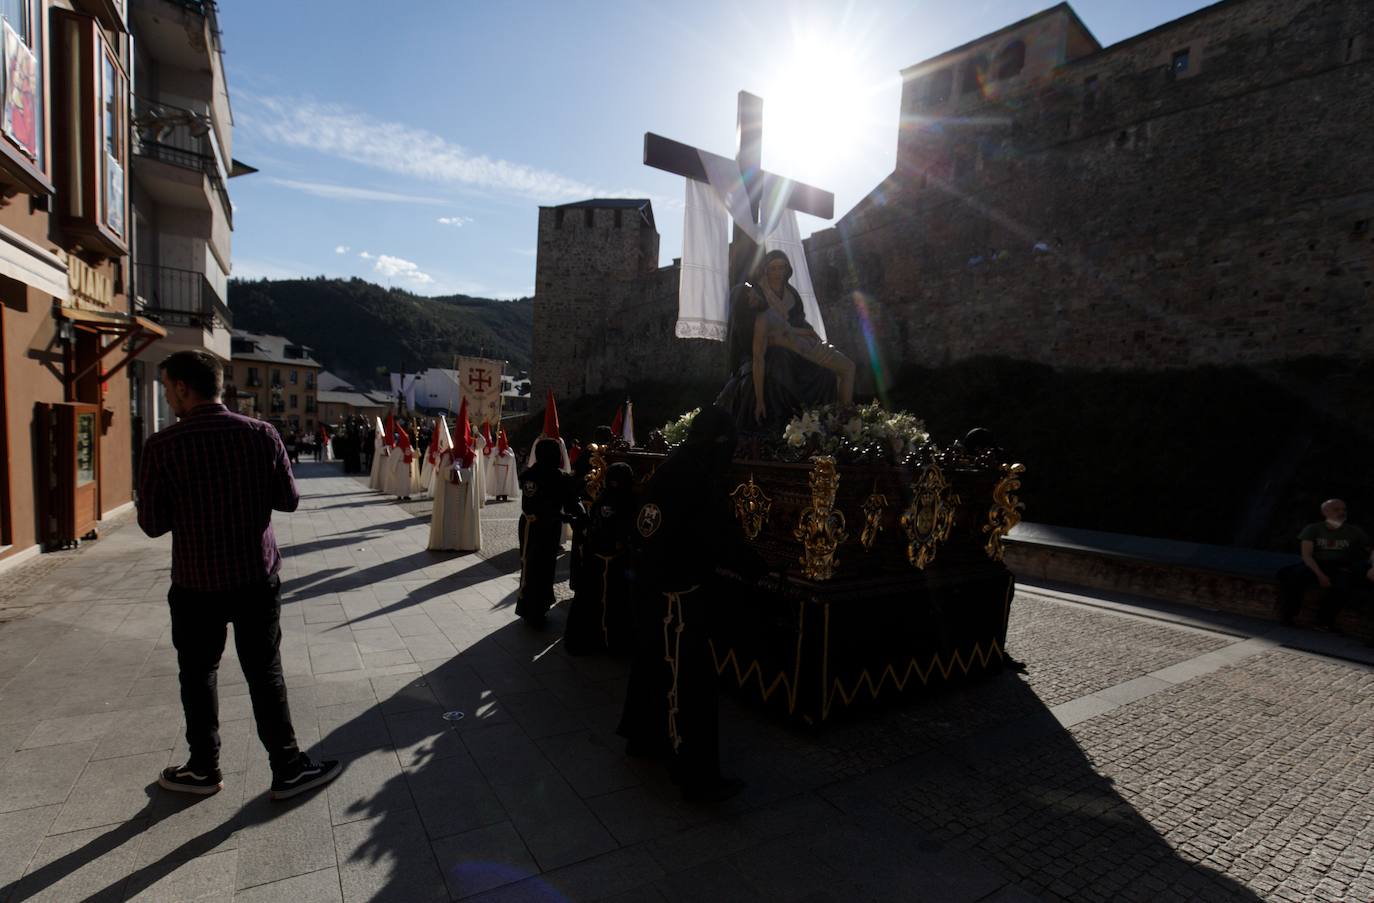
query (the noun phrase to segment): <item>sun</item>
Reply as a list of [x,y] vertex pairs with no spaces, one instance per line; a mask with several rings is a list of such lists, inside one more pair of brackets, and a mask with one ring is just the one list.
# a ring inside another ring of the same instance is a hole
[[764,89],[763,144],[764,164],[769,170],[805,181],[821,182],[860,155],[872,113],[869,107],[875,90],[867,78],[857,46],[839,36],[828,35],[818,27],[794,30],[776,68],[768,75]]

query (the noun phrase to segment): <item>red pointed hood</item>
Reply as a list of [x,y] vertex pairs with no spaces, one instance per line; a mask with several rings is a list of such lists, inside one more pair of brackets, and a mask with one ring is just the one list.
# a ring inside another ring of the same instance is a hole
[[395,422],[392,414],[388,413],[385,423],[384,430],[384,437],[383,442],[386,447],[395,447]]
[[560,439],[558,414],[555,399],[551,389],[548,389],[547,396],[543,432],[545,438]]
[[623,421],[623,407],[618,407],[611,425],[611,431],[614,436],[619,437],[622,431]]
[[506,433],[502,428],[498,435],[498,452],[504,454],[510,451],[510,448]]
[[484,421],[482,426],[481,433],[485,441],[483,452],[484,455],[491,455],[495,443],[489,421]]
[[464,467],[471,467],[475,459],[475,454],[472,447],[473,443],[471,425],[468,415],[467,401],[465,397],[461,403],[454,438],[454,452],[455,460],[461,461]]

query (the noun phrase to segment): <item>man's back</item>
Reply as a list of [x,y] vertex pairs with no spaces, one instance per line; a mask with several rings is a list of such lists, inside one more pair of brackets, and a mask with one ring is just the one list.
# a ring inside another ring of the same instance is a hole
[[271,526],[271,510],[295,511],[299,497],[281,439],[271,425],[232,413],[219,404],[202,404],[191,411],[183,420],[146,440],[139,487],[139,524],[151,537],[173,531],[173,583],[188,589],[223,590],[262,582],[279,568],[280,558]]

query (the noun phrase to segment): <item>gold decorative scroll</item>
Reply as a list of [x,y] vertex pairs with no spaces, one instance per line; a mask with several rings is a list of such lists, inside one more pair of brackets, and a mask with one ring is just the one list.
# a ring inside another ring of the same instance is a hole
[[870,551],[876,542],[882,527],[881,521],[883,513],[888,503],[885,495],[880,494],[875,491],[866,499],[861,508],[865,516],[864,526],[860,538],[861,544],[865,551]]
[[597,499],[604,489],[607,466],[603,453],[604,449],[602,445],[590,444],[587,451],[591,455],[590,466],[586,479],[586,489],[588,497],[593,501]]
[[832,579],[837,562],[834,557],[835,549],[848,537],[843,513],[833,508],[839,480],[833,456],[822,456],[814,459],[814,466],[808,478],[812,494],[812,505],[803,510],[793,536],[803,543],[804,555],[801,559],[803,577],[820,581]]
[[757,538],[765,523],[771,509],[772,501],[755,482],[752,473],[747,482],[742,483],[733,490],[730,496],[734,503],[733,507],[734,513],[740,523],[746,537],[751,541]]
[[937,464],[931,462],[921,472],[919,477],[913,484],[913,497],[910,505],[901,517],[901,523],[909,540],[907,551],[909,561],[918,569],[922,570],[934,560],[939,545],[948,539],[952,528],[957,507],[960,501]]
[[1021,487],[1019,477],[1026,469],[1021,463],[1001,464],[1003,475],[993,491],[993,503],[988,512],[988,523],[983,526],[983,532],[990,534],[984,548],[988,556],[995,561],[1002,561],[1005,552],[1003,538],[1022,520],[1020,511],[1025,506],[1013,493]]

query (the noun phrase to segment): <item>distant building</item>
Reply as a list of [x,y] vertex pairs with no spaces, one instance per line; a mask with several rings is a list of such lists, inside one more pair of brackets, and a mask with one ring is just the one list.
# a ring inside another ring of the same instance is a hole
[[319,422],[329,425],[337,425],[355,416],[360,416],[370,422],[376,417],[385,415],[393,400],[384,392],[359,390],[342,378],[328,371],[322,370],[317,375]]
[[322,366],[312,356],[312,350],[284,337],[250,333],[234,329],[231,340],[231,362],[226,368],[226,403],[232,408],[270,422],[281,431],[313,432],[320,419],[317,379]]
[[201,348],[228,362],[232,321],[227,305],[227,281],[231,268],[231,237],[234,213],[227,187],[228,179],[254,170],[232,159],[233,122],[214,0],[129,0],[132,94],[129,98],[132,179],[129,183],[132,264],[128,279],[137,312],[162,325],[169,333],[132,372],[134,422],[144,438],[174,421],[157,382],[156,363],[174,351]]

